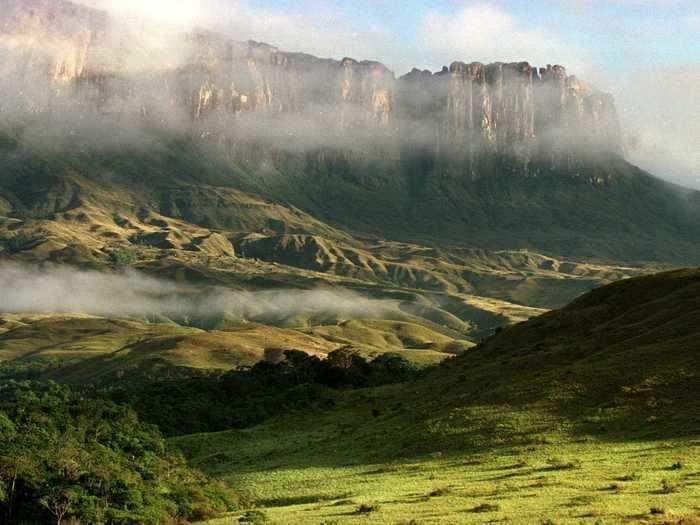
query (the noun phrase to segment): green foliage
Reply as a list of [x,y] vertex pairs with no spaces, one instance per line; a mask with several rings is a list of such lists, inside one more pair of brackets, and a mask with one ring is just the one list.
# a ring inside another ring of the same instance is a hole
[[138,260],[138,256],[135,250],[131,249],[118,249],[113,251],[109,255],[110,259],[113,264],[118,267],[125,267],[133,265]]
[[131,409],[108,401],[89,399],[73,394],[68,388],[54,383],[43,384],[10,382],[0,387],[0,515],[4,524],[27,523],[60,523],[69,519],[83,523],[152,524],[207,519],[234,507],[233,493],[221,485],[213,485],[202,475],[188,468],[181,455],[171,451],[155,427],[141,423]]
[[268,522],[269,521],[266,513],[260,510],[255,509],[251,510],[247,510],[244,514],[239,520],[240,523],[247,523],[253,525],[260,525]]
[[235,370],[222,374],[195,374],[190,378],[152,383],[139,388],[111,392],[112,399],[133,406],[144,419],[155,424],[167,435],[179,435],[249,427],[260,423],[273,415],[315,406],[330,407],[334,402],[323,393],[328,389],[350,389],[415,380],[421,373],[417,367],[398,354],[383,354],[370,362],[348,348],[331,353],[326,360],[298,351],[286,351],[280,363],[261,361],[249,369]]
[[0,242],[10,254],[18,253],[26,249],[38,241],[37,237],[20,231],[18,233],[6,235],[0,235]]

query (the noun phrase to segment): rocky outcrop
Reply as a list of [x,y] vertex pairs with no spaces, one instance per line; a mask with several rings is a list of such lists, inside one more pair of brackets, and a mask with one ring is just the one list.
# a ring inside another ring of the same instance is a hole
[[4,51],[0,58],[6,107],[21,105],[39,113],[70,99],[72,111],[101,111],[146,118],[151,123],[183,124],[187,131],[220,141],[236,155],[267,155],[260,151],[356,150],[384,158],[398,158],[399,152],[408,163],[419,157],[430,159],[419,170],[438,169],[445,173],[479,177],[494,159],[504,159],[514,172],[530,174],[546,167],[573,167],[590,153],[622,154],[619,127],[613,99],[567,73],[561,65],[538,69],[525,62],[488,64],[456,62],[436,73],[415,70],[399,79],[380,62],[320,59],[306,54],[284,52],[272,46],[255,42],[239,42],[200,30],[180,39],[180,56],[152,71],[132,67],[135,44],[123,36],[114,37],[114,25],[105,14],[60,0],[9,0],[9,7],[0,16],[0,44]]
[[40,72],[48,75],[48,80],[52,82],[69,82],[88,74],[88,67],[95,73],[99,59],[95,54],[105,36],[108,25],[108,18],[105,13],[61,0],[6,0],[0,12],[0,43],[4,49],[2,57],[7,65],[13,65],[17,68],[11,72],[20,77]]
[[[317,58],[306,54],[283,52],[272,46],[252,41],[243,43],[231,41],[209,33],[196,33],[189,38],[191,53],[184,66],[173,72],[171,85],[176,90],[175,98],[187,108],[190,117],[196,122],[205,122],[216,127],[217,121],[231,128],[242,123],[230,117],[252,115],[263,118],[280,117],[287,119],[281,124],[286,128],[293,128],[297,125],[347,131],[359,128],[386,129],[391,126],[394,113],[394,76],[384,65],[374,62],[358,62],[349,58],[338,61]],[[254,125],[244,119],[243,134]],[[291,134],[298,130],[287,129]]]
[[526,62],[489,64],[457,62],[437,73],[415,70],[399,79],[398,106],[405,124],[403,128],[413,130],[414,135],[404,134],[408,143],[423,143],[426,149],[448,158],[453,163],[474,167],[478,159],[494,154],[514,159],[519,166],[528,166],[533,159],[544,159],[556,164],[590,153],[606,152],[622,154],[619,125],[612,96],[598,91],[573,76],[567,76],[564,66],[549,66],[538,70]]

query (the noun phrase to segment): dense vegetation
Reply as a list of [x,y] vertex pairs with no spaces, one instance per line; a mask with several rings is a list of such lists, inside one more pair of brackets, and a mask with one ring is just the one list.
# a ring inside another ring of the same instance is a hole
[[155,424],[167,435],[179,435],[249,427],[259,423],[274,415],[303,408],[333,406],[333,397],[326,395],[327,389],[348,389],[376,386],[413,380],[421,374],[420,369],[400,355],[391,353],[383,354],[370,361],[349,348],[335,351],[323,360],[299,351],[280,352],[270,360],[260,362],[249,369],[235,370],[222,374],[194,374],[191,378],[152,382],[138,388],[121,389],[110,393],[112,399],[133,406],[144,419]]
[[142,423],[130,408],[100,399],[89,399],[73,393],[66,387],[51,383],[9,382],[0,387],[0,522],[6,524],[80,523],[139,524],[177,523],[208,518],[236,507],[232,492],[223,485],[213,483],[187,466],[181,455],[171,450],[155,427]]
[[[196,432],[248,427],[261,422],[273,415],[298,409],[334,405],[327,389],[351,389],[412,380],[420,375],[420,369],[399,355],[388,353],[368,361],[350,348],[334,351],[325,361],[300,351],[270,352],[267,359],[250,368],[223,373],[191,371],[189,376],[173,374],[165,381],[126,383],[127,388],[117,388],[116,383],[81,387],[78,391],[51,381],[33,381],[51,368],[51,364],[5,363],[0,371],[0,472],[0,523],[9,525],[54,523],[157,524],[207,519],[235,508],[236,499],[230,488],[213,482],[187,466],[182,456],[168,447],[155,423],[167,434],[180,435]],[[136,410],[142,414],[147,423],[140,420]]]

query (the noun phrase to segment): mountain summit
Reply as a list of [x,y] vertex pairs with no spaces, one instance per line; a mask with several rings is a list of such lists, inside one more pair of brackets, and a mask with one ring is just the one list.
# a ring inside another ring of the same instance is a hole
[[568,75],[564,67],[556,65],[538,69],[525,62],[488,64],[456,62],[436,74],[415,70],[399,79],[381,63],[347,58],[337,61],[282,51],[260,42],[240,42],[202,30],[176,36],[156,31],[146,36],[98,11],[60,1],[34,0],[12,3],[2,16],[1,41],[8,50],[2,66],[6,76],[21,85],[24,105],[33,111],[47,111],[64,99],[80,103],[81,111],[100,109],[125,113],[137,111],[143,115],[174,112],[198,125],[199,131],[233,143],[258,142],[270,133],[256,129],[258,120],[275,118],[272,148],[308,150],[327,146],[360,147],[367,150],[379,141],[382,156],[399,154],[397,147],[422,150],[457,163],[468,162],[470,176],[479,176],[478,161],[491,153],[514,158],[525,168],[537,157],[568,167],[581,154],[602,152],[622,153],[618,121],[613,98]]

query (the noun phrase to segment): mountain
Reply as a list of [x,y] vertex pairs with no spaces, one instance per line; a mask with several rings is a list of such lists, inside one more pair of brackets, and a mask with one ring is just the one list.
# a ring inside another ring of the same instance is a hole
[[371,522],[478,523],[504,521],[523,523],[696,523],[697,495],[698,398],[695,394],[699,384],[700,270],[685,270],[623,281],[590,292],[566,307],[504,330],[413,383],[334,394],[328,409],[299,410],[250,429],[177,438],[195,465],[221,478],[237,482],[275,522],[316,523],[363,514]]
[[[568,74],[562,66],[533,67],[526,63],[505,64],[455,63],[435,74],[416,70],[398,79],[383,64],[368,61],[320,59],[254,42],[241,42],[202,30],[181,34],[125,21],[61,0],[14,1],[0,14],[2,90],[4,180],[28,176],[6,159],[48,150],[74,158],[74,171],[106,187],[130,177],[113,157],[130,154],[130,169],[151,185],[165,189],[153,204],[155,211],[205,227],[224,228],[226,218],[201,210],[215,206],[171,200],[179,191],[175,174],[162,175],[143,149],[167,151],[187,170],[190,180],[222,188],[230,188],[298,208],[340,229],[421,244],[465,245],[493,249],[527,248],[564,256],[629,261],[658,261],[685,264],[698,260],[694,246],[699,237],[698,193],[664,183],[625,161],[613,98]],[[6,215],[21,215],[26,205],[11,186],[4,185],[0,207]]]
[[[455,63],[436,74],[415,70],[398,80],[382,63],[349,59],[337,61],[284,51],[263,43],[237,41],[202,30],[176,36],[160,34],[154,27],[146,38],[100,12],[63,1],[31,0],[11,3],[2,16],[5,76],[23,85],[22,99],[35,111],[47,111],[64,98],[76,98],[80,109],[137,112],[144,116],[166,109],[184,114],[202,125],[202,131],[232,143],[231,149],[266,139],[271,150],[291,147],[317,149],[329,145],[345,150],[362,145],[363,154],[376,139],[399,155],[397,147],[416,148],[473,165],[472,176],[478,176],[479,157],[493,153],[516,158],[525,166],[535,157],[571,164],[575,152],[623,152],[613,98],[568,75],[562,66],[532,67],[526,63],[503,64]],[[181,42],[166,61],[143,64],[144,56],[156,47],[148,38],[170,43],[169,38],[178,38]],[[276,136],[245,117],[252,115],[258,120],[280,115]],[[319,131],[318,136],[302,136]],[[341,142],[327,145],[334,138]]]
[[[527,64],[455,64],[434,74],[415,70],[400,79],[378,62],[322,59],[199,30],[180,33],[59,0],[10,0],[0,14],[0,259],[18,264],[60,264],[112,273],[127,267],[183,284],[244,290],[287,288],[349,290],[383,303],[383,320],[399,323],[375,326],[376,319],[349,319],[333,311],[266,315],[220,312],[206,318],[187,316],[169,319],[195,331],[182,338],[178,330],[155,334],[136,324],[125,331],[103,319],[105,312],[86,311],[105,324],[92,347],[107,356],[129,345],[176,364],[199,362],[181,358],[180,349],[197,340],[204,353],[236,337],[217,333],[247,322],[267,325],[271,341],[291,329],[315,340],[293,339],[322,353],[339,344],[352,344],[369,354],[380,352],[381,342],[420,361],[444,359],[450,349],[465,349],[498,328],[563,305],[597,285],[697,259],[699,193],[670,186],[624,161],[614,100],[555,65],[537,69]],[[33,327],[3,334],[0,346],[9,355],[38,341],[55,340],[52,323],[39,323],[31,315],[20,322]],[[265,347],[251,343],[238,354],[205,362],[250,363],[264,356]],[[60,346],[73,355],[81,323],[72,321],[78,331],[61,330]],[[128,352],[124,367],[140,361],[141,354]],[[167,317],[156,311],[135,323]],[[13,314],[43,314],[14,310],[10,304],[0,307]],[[101,375],[101,364],[83,376]],[[424,334],[406,340],[405,332]]]

